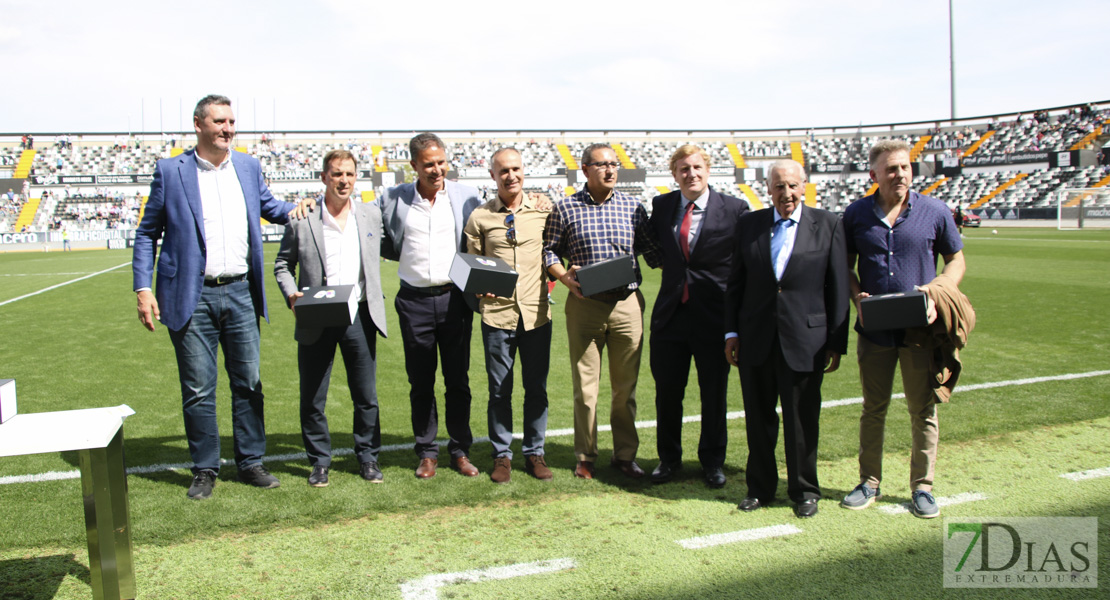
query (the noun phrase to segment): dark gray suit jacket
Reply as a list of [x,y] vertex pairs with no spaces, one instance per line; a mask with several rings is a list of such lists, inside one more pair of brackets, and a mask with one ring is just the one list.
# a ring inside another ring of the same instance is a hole
[[[321,198],[319,206],[304,219],[290,221],[286,226],[285,233],[275,262],[274,273],[287,305],[289,296],[303,287],[327,285],[325,278],[325,255],[323,225],[323,211],[327,210]],[[357,225],[360,240],[362,273],[365,281],[364,299],[367,303],[373,324],[382,337],[387,337],[384,297],[380,281],[380,244],[383,237],[381,215],[377,204],[356,202],[353,203],[352,215]],[[295,339],[302,344],[311,344],[320,337],[321,329],[301,327],[299,322],[295,329]],[[298,263],[300,267],[299,283],[296,279]]]
[[847,350],[849,295],[844,226],[836,214],[807,206],[803,210],[791,255],[781,281],[776,281],[771,260],[770,233],[778,215],[774,207],[750,213],[740,219],[731,272],[725,297],[725,331],[739,333],[739,359],[743,364],[758,365],[767,362],[776,334],[787,364],[795,372],[810,372],[824,369],[825,349],[845,354]]

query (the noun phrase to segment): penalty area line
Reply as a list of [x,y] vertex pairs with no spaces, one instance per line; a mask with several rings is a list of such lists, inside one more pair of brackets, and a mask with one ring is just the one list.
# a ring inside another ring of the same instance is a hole
[[1077,472],[1060,474],[1060,477],[1074,481],[1078,481],[1106,477],[1110,476],[1110,467],[1101,468]]
[[459,572],[431,575],[400,584],[403,600],[437,600],[439,588],[449,585],[508,579],[556,572],[576,568],[576,562],[570,558],[547,560]]
[[732,543],[752,541],[801,533],[804,531],[793,525],[786,524],[711,535],[677,540],[675,542],[687,550],[702,549]]
[[31,293],[4,301],[0,302],[0,307],[8,304],[44,293],[55,289],[112,271],[131,264],[131,262],[128,262],[97,272],[91,274],[61,283],[53,285]]
[[[1110,370],[1104,370],[1081,373],[1076,373],[958,386],[954,393],[1057,381],[1063,381],[1110,375]],[[58,471],[38,474],[0,476],[0,485],[74,479],[80,478],[80,471],[74,470],[65,472]],[[140,474],[171,470],[187,470],[191,468],[192,463],[174,463],[131,467],[127,468],[127,474]],[[265,456],[266,460],[280,462],[305,460],[306,456],[304,452]],[[826,401],[822,403],[822,409],[863,403],[861,397]],[[394,444],[381,447],[380,452],[412,451],[412,444]],[[546,434],[546,438],[573,436],[573,428],[562,429],[549,429]],[[656,427],[657,421],[636,421],[636,429],[648,429]],[[353,455],[353,448],[333,449],[333,457]],[[726,420],[734,420],[744,418],[743,410],[726,413]],[[683,416],[683,423],[700,422],[701,415]],[[611,425],[598,425],[598,432],[611,431]],[[473,443],[489,442],[488,437],[474,438]],[[437,440],[436,444],[441,447],[447,445],[447,440]],[[513,439],[523,439],[523,433],[513,433]],[[233,464],[233,460],[221,459],[221,465]],[[891,399],[904,398],[904,394],[894,394]],[[776,407],[777,412],[781,412],[781,407]]]

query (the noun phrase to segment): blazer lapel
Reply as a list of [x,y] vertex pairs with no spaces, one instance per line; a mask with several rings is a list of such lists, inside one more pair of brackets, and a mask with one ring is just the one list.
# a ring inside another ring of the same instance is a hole
[[320,266],[321,280],[326,286],[326,254],[323,229],[322,225],[323,221],[323,211],[327,210],[322,198],[318,203],[317,210],[310,213],[307,219],[315,249],[320,261]]
[[700,240],[708,239],[707,234],[724,225],[723,221],[715,220],[720,214],[723,209],[723,202],[718,193],[710,188],[705,211],[703,212],[697,237],[698,242],[691,251],[691,262],[695,256],[700,256],[703,245]]
[[777,211],[773,208],[763,210],[765,215],[760,219],[759,228],[759,236],[757,242],[757,249],[760,254],[760,263],[764,265],[772,283],[777,286],[771,248],[771,235],[774,224],[778,217]]
[[193,151],[181,154],[178,163],[178,169],[186,200],[196,222],[196,226],[202,240],[206,238],[202,205],[200,194],[196,165],[193,158]]
[[[791,252],[791,256],[807,251],[809,247],[817,237],[817,232],[818,224],[811,212],[814,208],[807,206],[803,210],[795,237],[794,244]],[[792,260],[787,263],[783,276],[784,280],[792,271],[792,265],[796,262]]]

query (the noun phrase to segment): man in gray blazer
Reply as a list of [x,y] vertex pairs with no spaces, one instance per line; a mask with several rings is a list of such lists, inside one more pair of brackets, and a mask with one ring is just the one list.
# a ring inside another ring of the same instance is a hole
[[475,296],[468,298],[450,282],[449,271],[455,253],[466,251],[463,229],[471,213],[482,201],[477,189],[446,180],[448,164],[445,146],[436,134],[421,133],[410,140],[411,164],[416,174],[416,182],[389,188],[381,200],[384,237],[381,250],[383,256],[399,261],[398,272],[401,286],[395,301],[401,332],[410,387],[411,418],[415,440],[415,451],[420,461],[415,473],[418,478],[426,479],[435,476],[438,459],[438,418],[434,387],[438,358],[442,360],[445,389],[445,408],[451,466],[464,476],[473,477],[480,473],[467,457],[473,440],[470,426],[471,395],[468,378],[473,312],[477,305]]
[[307,482],[314,487],[327,487],[331,456],[330,436],[324,410],[336,345],[340,348],[348,375],[348,383],[354,406],[353,437],[361,476],[372,483],[381,483],[383,476],[377,463],[381,444],[376,383],[376,333],[386,338],[387,332],[383,295],[380,283],[380,247],[382,236],[381,214],[377,204],[364,204],[351,199],[358,173],[356,158],[347,150],[334,150],[325,155],[322,179],[326,187],[321,210],[315,211],[306,219],[289,221],[274,267],[277,282],[290,308],[295,313],[297,300],[303,296],[295,280],[300,263],[299,287],[331,285],[356,285],[358,289],[358,310],[351,326],[319,328],[304,326],[298,321],[294,337],[299,342],[300,412],[302,435],[312,470]]

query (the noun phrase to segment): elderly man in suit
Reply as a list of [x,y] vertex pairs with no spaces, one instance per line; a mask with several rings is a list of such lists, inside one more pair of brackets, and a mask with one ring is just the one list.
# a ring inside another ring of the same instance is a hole
[[749,453],[746,473],[747,495],[739,505],[740,511],[751,512],[772,502],[777,491],[778,477],[775,455],[779,425],[776,404],[781,397],[789,498],[795,503],[795,514],[801,518],[815,516],[820,495],[816,466],[823,373],[835,371],[847,347],[848,281],[844,227],[834,213],[804,205],[805,174],[801,164],[790,160],[774,162],[769,175],[773,206],[741,218],[725,301],[726,359],[739,367],[744,402]]
[[738,221],[748,210],[747,203],[737,198],[719,193],[708,186],[710,158],[706,151],[695,145],[685,144],[677,149],[670,159],[671,172],[680,189],[654,198],[649,226],[662,254],[662,280],[651,317],[650,364],[656,385],[657,447],[660,462],[650,475],[653,483],[669,482],[682,465],[681,434],[684,398],[692,358],[696,366],[701,397],[701,432],[697,453],[706,483],[711,488],[722,488],[726,482],[723,467],[727,443],[726,414],[729,365],[722,355],[725,331],[722,320],[724,289],[728,278]]
[[[220,466],[220,443],[215,406],[217,375],[217,345],[223,348],[231,391],[236,464],[240,481],[267,489],[281,485],[261,464],[266,446],[262,388],[259,369],[260,355],[259,317],[268,318],[264,292],[260,218],[284,224],[289,214],[298,213],[303,209],[274,198],[265,184],[258,160],[231,150],[236,125],[229,98],[212,94],[199,100],[193,115],[198,144],[192,151],[158,161],[142,221],[136,231],[133,260],[133,282],[140,322],[152,332],[158,319],[167,327],[177,356],[185,426],[195,476],[186,495],[194,500],[210,497]],[[155,252],[162,239],[155,278]]]
[[358,176],[357,160],[348,150],[333,150],[324,157],[323,180],[325,191],[319,215],[288,223],[274,267],[277,282],[291,310],[295,312],[297,300],[303,296],[295,279],[300,264],[299,284],[301,288],[321,286],[352,285],[357,287],[358,307],[351,325],[320,328],[297,324],[294,337],[298,342],[298,364],[300,376],[300,413],[302,436],[312,470],[307,482],[314,487],[328,486],[332,444],[324,411],[336,346],[341,349],[354,408],[353,426],[354,448],[362,479],[378,484],[384,479],[378,464],[380,441],[379,411],[376,388],[376,335],[387,336],[384,302],[380,282],[381,215],[377,205],[355,202],[352,196]]
[[478,301],[473,297],[468,299],[449,279],[449,269],[456,253],[467,251],[463,231],[471,212],[483,202],[477,189],[447,180],[448,165],[445,144],[434,133],[421,133],[410,140],[411,165],[416,173],[416,181],[387,189],[382,201],[384,238],[381,250],[383,256],[399,261],[398,274],[401,286],[395,301],[401,332],[410,387],[411,420],[415,439],[415,451],[420,461],[415,471],[416,477],[426,479],[435,476],[438,463],[438,417],[434,386],[437,364],[437,350],[442,361],[445,390],[445,407],[451,467],[464,476],[473,477],[479,473],[468,457],[473,438],[470,427],[471,396],[468,378],[473,311]]

